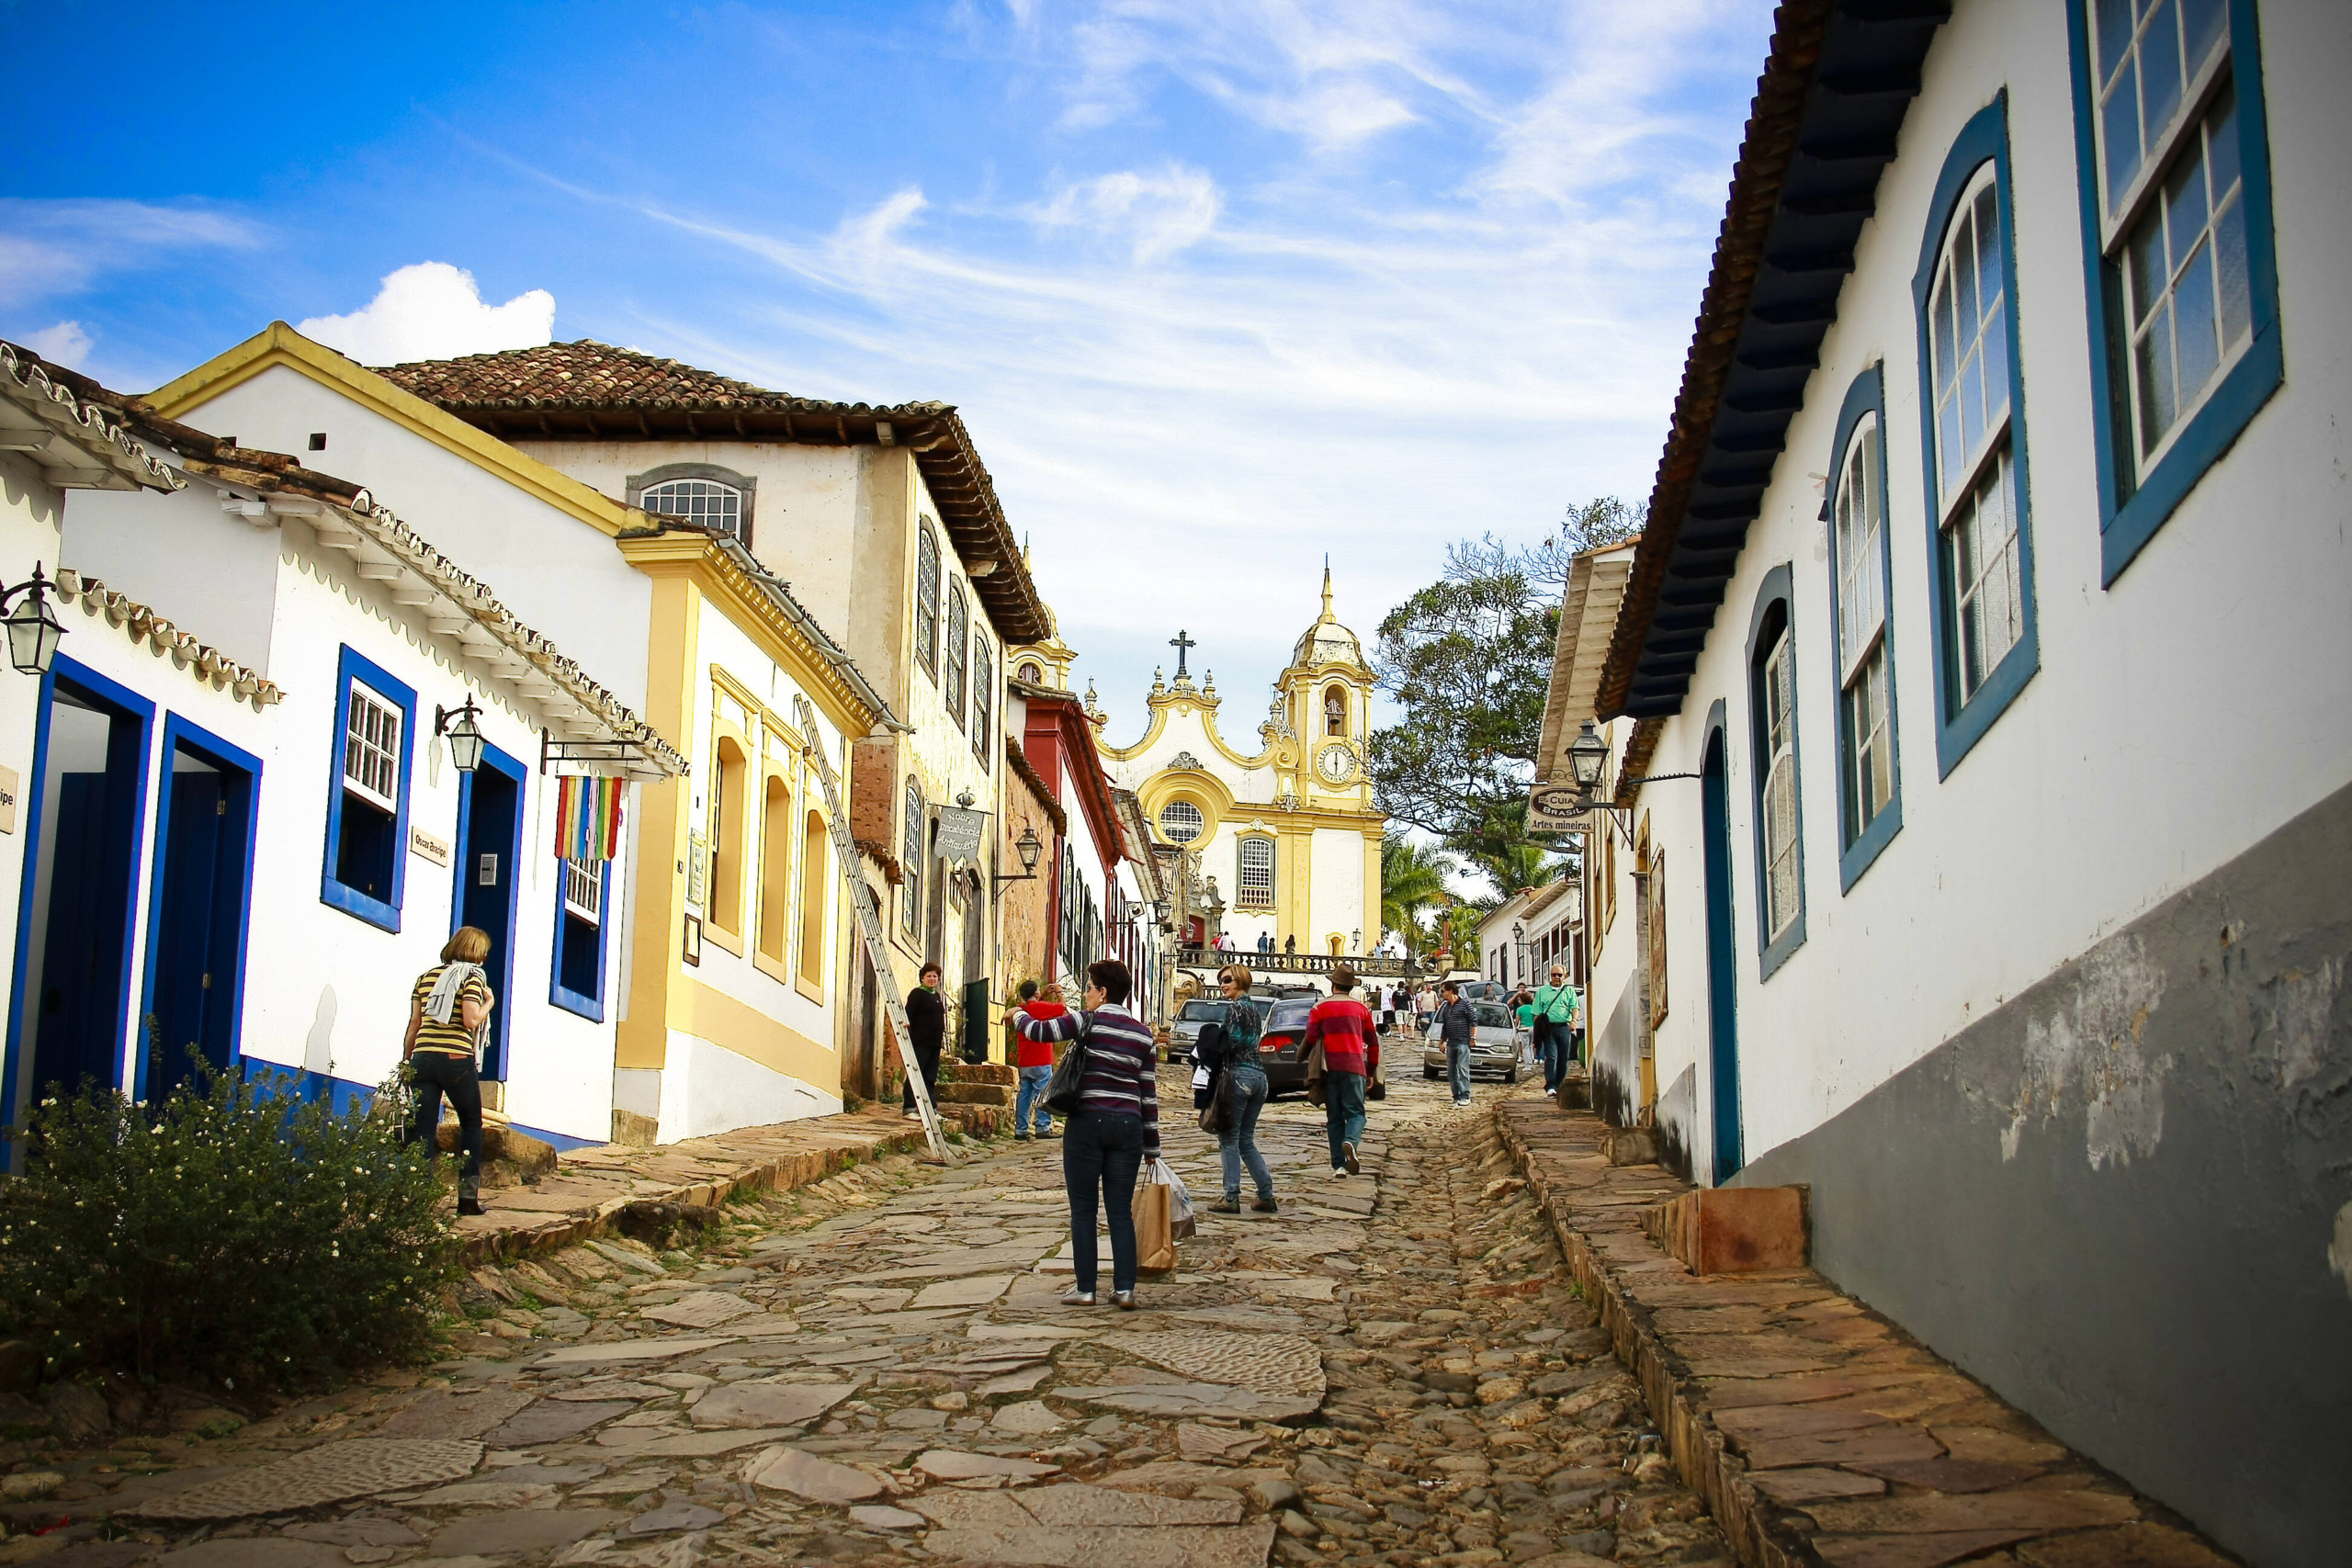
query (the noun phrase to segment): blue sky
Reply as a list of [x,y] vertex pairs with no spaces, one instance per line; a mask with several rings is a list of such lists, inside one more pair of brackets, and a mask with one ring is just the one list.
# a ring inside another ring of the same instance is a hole
[[1365,634],[1467,534],[1540,538],[1572,499],[1647,495],[1770,22],[1763,0],[1480,5],[1389,0],[1016,0],[888,6],[438,5],[176,6],[0,1],[18,72],[0,106],[0,332],[129,390],[151,388],[281,317],[369,361],[588,336],[666,355],[801,395],[877,401],[938,398],[959,405],[1120,741],[1140,728],[1141,694],[1180,624],[1234,704],[1227,729],[1249,737],[1263,688],[1316,609],[1321,558],[1331,554],[1341,616]]

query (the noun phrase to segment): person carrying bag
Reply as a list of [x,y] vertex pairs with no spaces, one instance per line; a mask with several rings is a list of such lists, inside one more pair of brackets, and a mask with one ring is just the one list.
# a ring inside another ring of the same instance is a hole
[[1272,1174],[1253,1138],[1258,1121],[1270,1094],[1270,1085],[1258,1057],[1263,1024],[1248,994],[1252,976],[1247,968],[1238,964],[1228,967],[1220,977],[1227,1004],[1226,1021],[1221,1029],[1222,1067],[1215,1100],[1202,1120],[1203,1130],[1218,1135],[1222,1154],[1223,1198],[1210,1211],[1218,1213],[1240,1213],[1240,1174],[1245,1163],[1256,1185],[1255,1213],[1277,1213]]
[[1135,1207],[1136,1183],[1144,1161],[1160,1156],[1156,1077],[1159,1055],[1151,1031],[1126,1006],[1134,982],[1125,964],[1105,958],[1088,966],[1082,1009],[1044,1021],[1023,1016],[1017,1025],[1023,1040],[1069,1043],[1049,1086],[1047,1104],[1069,1117],[1063,1135],[1063,1168],[1070,1213],[1075,1284],[1061,1303],[1074,1306],[1096,1305],[1099,1270],[1096,1220],[1106,1209],[1114,1262],[1113,1303],[1124,1310],[1136,1310],[1135,1287],[1138,1263]]

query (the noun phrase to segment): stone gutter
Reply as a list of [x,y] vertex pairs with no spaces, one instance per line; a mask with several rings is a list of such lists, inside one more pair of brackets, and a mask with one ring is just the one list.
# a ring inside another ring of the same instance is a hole
[[1657,1207],[1691,1188],[1657,1166],[1611,1164],[1605,1124],[1587,1111],[1562,1111],[1546,1100],[1511,1099],[1497,1108],[1497,1128],[1555,1230],[1580,1290],[1596,1303],[1617,1353],[1636,1378],[1676,1470],[1703,1498],[1746,1568],[1934,1568],[1986,1554],[2034,1568],[2224,1568],[2232,1561],[2158,1505],[2144,1499],[1810,1269],[1698,1277],[1652,1239]]

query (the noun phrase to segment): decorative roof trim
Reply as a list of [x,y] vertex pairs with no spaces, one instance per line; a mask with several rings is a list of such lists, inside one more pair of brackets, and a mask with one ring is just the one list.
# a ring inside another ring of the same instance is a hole
[[[69,377],[39,356],[13,344],[0,340],[0,392],[34,415],[56,437],[94,461],[99,475],[95,479],[41,461],[43,479],[61,488],[122,489],[142,488],[166,493],[182,489],[185,482],[139,444],[122,425],[110,419],[104,406],[75,394]],[[40,463],[40,454],[26,453],[27,458]]]
[[218,690],[232,690],[237,699],[250,703],[256,713],[283,700],[283,691],[270,681],[175,626],[148,605],[106,588],[102,581],[68,568],[59,569],[54,584],[62,602],[79,604],[88,616],[103,616],[109,626],[122,630],[134,646],[149,645],[158,657],[170,656],[175,668],[191,671],[195,679]]

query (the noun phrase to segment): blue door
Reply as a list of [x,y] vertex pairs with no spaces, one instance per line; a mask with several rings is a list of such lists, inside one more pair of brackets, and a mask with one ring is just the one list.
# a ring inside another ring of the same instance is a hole
[[1739,1170],[1744,1163],[1740,1107],[1727,775],[1723,728],[1710,732],[1702,765],[1702,819],[1708,961],[1713,1122],[1713,1182],[1720,1186]]
[[494,1080],[505,1078],[504,1047],[512,1011],[513,945],[519,883],[524,772],[521,764],[493,747],[485,747],[481,767],[461,777],[456,898],[452,927],[472,925],[489,933],[492,947],[484,966],[496,999],[484,1042],[481,1077]]
[[216,1071],[225,1071],[236,1058],[251,885],[251,851],[259,761],[174,717],[167,721],[164,756],[168,768],[158,813],[158,850],[151,912],[144,1056],[140,1076],[140,1098],[159,1098],[191,1077],[198,1059]]

